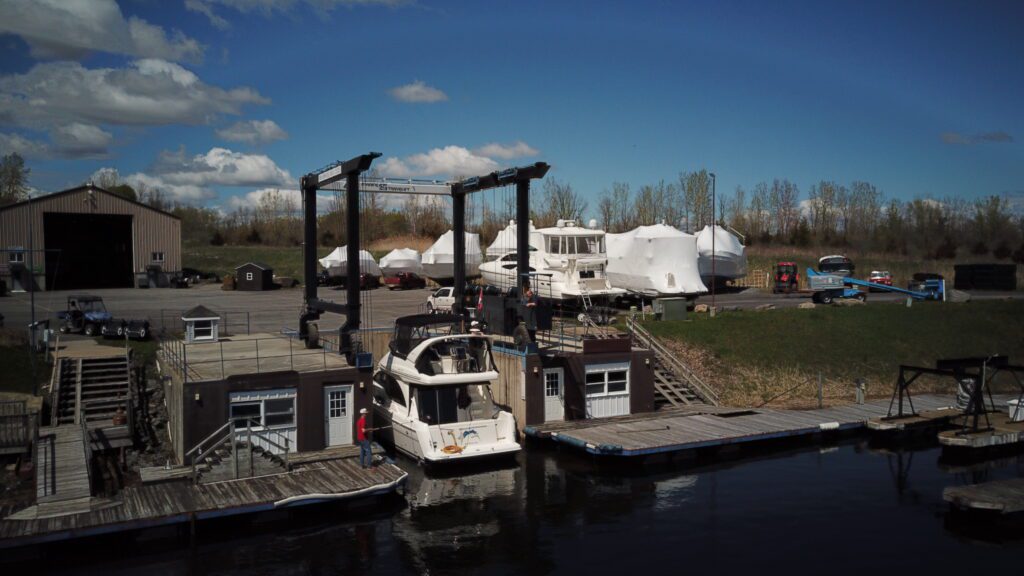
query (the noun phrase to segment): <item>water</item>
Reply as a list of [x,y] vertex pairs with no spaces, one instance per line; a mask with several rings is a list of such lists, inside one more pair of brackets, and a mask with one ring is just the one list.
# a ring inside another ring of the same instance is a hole
[[358,509],[331,507],[288,519],[263,518],[254,525],[229,522],[205,529],[196,547],[171,542],[114,538],[96,544],[68,546],[46,556],[48,570],[67,573],[84,571],[108,574],[391,574],[696,573],[732,574],[737,572],[817,574],[964,573],[977,567],[1009,574],[1024,572],[1024,524],[1002,522],[998,527],[951,515],[941,496],[945,486],[1024,476],[1024,457],[1011,457],[967,468],[945,465],[937,448],[898,452],[869,449],[863,442],[847,442],[831,448],[808,448],[712,467],[665,466],[599,470],[586,458],[560,452],[529,450],[508,468],[477,470],[458,477],[429,477],[406,461],[400,461],[410,473],[405,499],[396,498]]

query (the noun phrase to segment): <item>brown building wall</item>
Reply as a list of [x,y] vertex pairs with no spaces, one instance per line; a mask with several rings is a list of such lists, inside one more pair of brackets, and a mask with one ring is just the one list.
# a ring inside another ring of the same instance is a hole
[[[654,394],[653,373],[650,365],[645,361],[651,357],[651,352],[634,350],[626,352],[580,353],[557,355],[545,361],[545,368],[561,367],[565,370],[564,397],[566,411],[565,420],[586,419],[586,407],[584,390],[585,376],[585,366],[595,364],[630,362],[630,413],[650,412],[654,410]],[[542,387],[536,395],[543,397]],[[543,407],[541,407],[541,419],[543,419]]]
[[[361,408],[368,409],[368,427],[372,427],[371,371],[351,368],[318,372],[300,373],[292,371],[233,376],[221,381],[191,382],[185,385],[181,410],[182,444],[186,452],[226,423],[229,417],[230,394],[236,392],[255,391],[294,388],[296,392],[296,403],[297,451],[310,451],[324,449],[326,445],[324,398],[323,387],[334,385],[352,385],[351,407],[352,439],[356,439],[355,426]],[[201,399],[195,400],[196,392]]]
[[[17,245],[27,250],[31,247],[38,251],[45,249],[44,240],[44,213],[57,213],[108,214],[131,215],[132,221],[133,273],[144,273],[148,265],[153,264],[151,258],[152,252],[164,252],[164,261],[161,266],[164,271],[176,272],[181,270],[182,260],[180,220],[173,216],[94,187],[90,196],[90,187],[81,187],[8,206],[0,210],[0,249],[6,250]],[[36,270],[45,273],[45,259],[42,252],[36,252],[33,256],[33,265]],[[0,254],[0,276],[8,275],[8,258],[6,252]],[[37,273],[38,282],[44,289],[42,276]]]

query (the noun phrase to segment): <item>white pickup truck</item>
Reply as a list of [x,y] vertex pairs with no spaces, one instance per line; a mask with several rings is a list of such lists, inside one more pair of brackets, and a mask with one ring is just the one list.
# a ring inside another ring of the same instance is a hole
[[452,287],[442,287],[429,296],[427,300],[427,313],[447,312],[451,312],[455,300]]

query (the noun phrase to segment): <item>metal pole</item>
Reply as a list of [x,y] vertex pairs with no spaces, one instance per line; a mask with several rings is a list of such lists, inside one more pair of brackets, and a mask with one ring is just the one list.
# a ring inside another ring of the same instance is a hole
[[710,173],[712,181],[712,267],[712,271],[711,275],[712,283],[712,299],[710,315],[714,317],[715,311],[715,301],[716,291],[715,284],[717,283],[716,270],[715,228],[716,224],[715,211],[715,202],[716,174]]
[[453,313],[461,316],[464,312],[464,303],[466,279],[465,228],[465,194],[461,192],[452,193],[453,219],[453,248],[454,256],[453,291],[454,301],[452,309]]
[[219,342],[220,346],[220,356],[221,362],[222,380],[225,378],[224,369],[223,343],[223,341]]
[[516,246],[517,254],[516,258],[518,279],[516,285],[521,296],[524,291],[524,285],[527,281],[529,270],[529,202],[530,180],[518,180],[516,184],[516,221],[517,225],[516,236]]
[[230,445],[232,453],[234,476],[235,480],[239,478],[238,450],[236,444],[236,431],[234,421],[232,420],[229,428],[230,438]]

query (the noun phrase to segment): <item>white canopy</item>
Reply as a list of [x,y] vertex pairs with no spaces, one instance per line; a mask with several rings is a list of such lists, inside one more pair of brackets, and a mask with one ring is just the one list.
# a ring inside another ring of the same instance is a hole
[[[739,237],[722,227],[707,225],[697,235],[697,244],[700,272],[701,278],[710,278],[712,274],[712,251],[714,251],[714,275],[724,279],[733,279],[742,277],[747,274],[747,260],[745,254],[745,249]],[[714,246],[711,244],[714,237]]]
[[[448,230],[435,243],[422,254],[421,262],[425,276],[436,279],[445,279],[454,277],[454,231]],[[482,261],[479,234],[465,232],[466,276],[479,276],[479,266]]]
[[[513,219],[507,227],[500,231],[493,242],[486,248],[486,256],[488,260],[495,260],[505,255],[516,251],[517,243],[517,226]],[[537,231],[531,220],[529,223],[529,231],[532,235]]]
[[642,226],[621,234],[605,234],[608,263],[606,271],[612,286],[653,296],[703,293],[708,291],[699,276],[697,260],[696,237],[664,224]]
[[423,267],[421,261],[421,257],[418,251],[408,248],[399,248],[392,251],[380,259],[380,268],[385,275],[394,275],[401,272],[405,272],[419,274],[423,274]]
[[[327,270],[330,275],[336,277],[345,277],[347,274],[347,246],[342,246],[336,248],[327,256],[319,260],[322,267]],[[359,264],[360,272],[377,276],[381,276],[381,271],[377,263],[369,252],[365,250],[360,250],[360,260]]]

